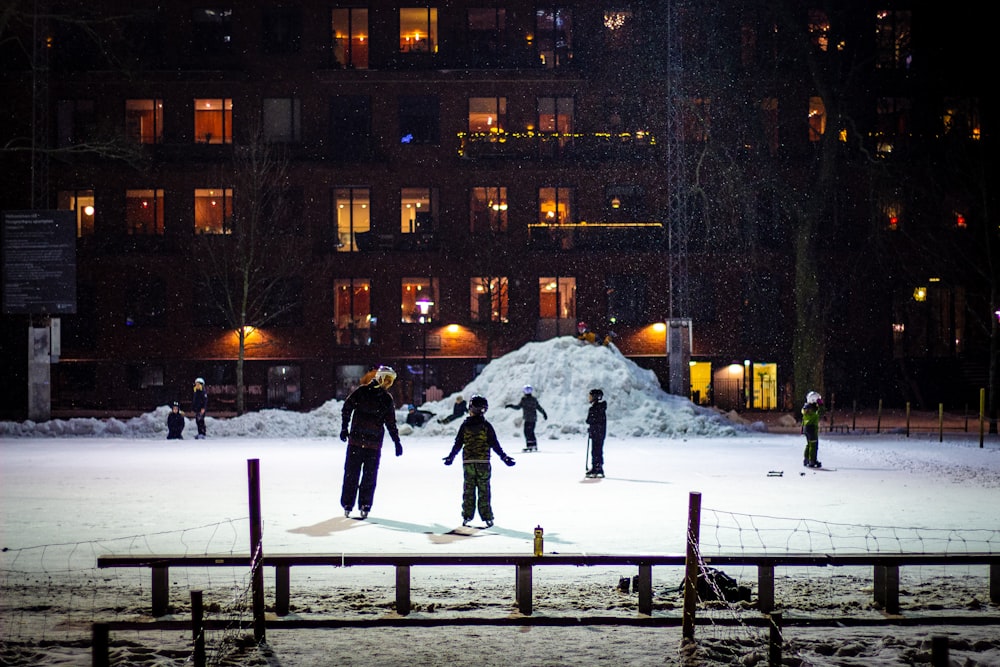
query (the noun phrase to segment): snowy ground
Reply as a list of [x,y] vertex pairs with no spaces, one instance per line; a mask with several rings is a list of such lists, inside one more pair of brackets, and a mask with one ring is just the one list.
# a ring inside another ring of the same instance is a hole
[[[648,375],[611,350],[558,339],[528,346],[491,364],[465,392],[487,394],[503,447],[518,460],[516,467],[493,466],[494,527],[464,536],[450,533],[460,523],[461,467],[442,465],[458,423],[403,431],[404,456],[383,456],[375,505],[368,520],[345,519],[338,503],[345,445],[338,440],[340,403],[332,402],[309,414],[267,411],[229,420],[209,420],[209,440],[165,441],[165,408],[129,421],[73,420],[36,425],[0,423],[0,665],[89,665],[91,624],[98,621],[150,621],[149,571],[96,570],[96,556],[111,553],[246,553],[248,549],[247,460],[260,463],[265,552],[530,553],[534,526],[544,527],[546,553],[683,553],[689,494],[702,494],[702,553],[813,551],[823,553],[1000,551],[1000,441],[963,436],[822,436],[819,456],[829,471],[801,468],[802,436],[759,432],[663,394]],[[760,617],[753,604],[702,604],[698,616],[717,623],[698,627],[695,646],[681,646],[679,627],[547,626],[531,621],[602,617],[639,620],[636,595],[618,590],[619,579],[636,574],[630,567],[585,568],[535,567],[533,616],[520,618],[513,600],[513,572],[506,568],[430,567],[412,569],[413,613],[404,619],[394,614],[394,572],[387,568],[292,568],[292,619],[380,619],[403,623],[402,627],[268,630],[266,646],[222,642],[222,633],[209,633],[210,654],[224,665],[696,665],[767,664],[767,633],[752,626]],[[839,619],[837,627],[787,627],[784,665],[874,666],[930,664],[930,637],[946,635],[954,665],[1000,665],[1000,605],[990,602],[986,566],[902,568],[900,618],[889,618],[872,604],[871,568],[778,569],[775,596],[786,619]],[[172,569],[170,582],[173,620],[189,619],[189,590],[203,590],[209,619],[228,618],[248,586],[245,572],[230,568]],[[182,665],[191,658],[189,631],[113,631],[113,664]],[[586,393],[602,387],[610,401],[605,480],[584,480]],[[539,424],[540,452],[522,454],[519,413],[501,406],[515,402],[523,384],[532,383],[550,418]],[[654,621],[681,618],[680,568],[654,568]],[[524,620],[521,626],[417,626],[458,617]],[[755,589],[756,570],[735,568],[728,573]],[[434,409],[446,415],[454,397],[444,397]],[[273,600],[273,572],[265,573],[269,606]]]

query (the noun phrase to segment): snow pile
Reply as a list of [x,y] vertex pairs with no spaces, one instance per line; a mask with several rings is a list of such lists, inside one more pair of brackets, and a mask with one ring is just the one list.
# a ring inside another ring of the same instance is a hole
[[[585,437],[589,390],[601,388],[608,404],[608,433],[610,437],[643,437],[730,436],[747,429],[711,409],[694,406],[689,400],[664,393],[652,371],[642,369],[613,346],[592,345],[567,336],[529,344],[489,363],[480,375],[461,391],[420,407],[436,416],[421,428],[407,426],[405,405],[396,413],[401,434],[412,437],[445,436],[455,434],[462,420],[440,425],[437,419],[451,414],[457,394],[469,399],[477,393],[486,396],[491,406],[487,416],[504,442],[522,436],[523,413],[503,406],[520,402],[524,385],[531,385],[548,418],[540,418],[535,431],[541,440]],[[207,418],[208,437],[337,437],[340,432],[342,401],[332,399],[309,413],[269,409],[228,419]],[[0,437],[61,437],[74,436],[148,438],[165,438],[168,407],[164,405],[150,412],[127,420],[83,418],[42,422],[0,422]],[[184,436],[193,437],[196,428],[189,416]]]

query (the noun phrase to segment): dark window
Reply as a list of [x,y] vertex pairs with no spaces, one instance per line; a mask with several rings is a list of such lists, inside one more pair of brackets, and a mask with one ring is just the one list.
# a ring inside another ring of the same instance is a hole
[[439,144],[439,102],[437,96],[401,96],[399,100],[399,117],[401,142],[405,144]]
[[57,147],[66,147],[86,142],[94,137],[96,127],[95,103],[92,99],[86,99],[77,100],[71,99],[63,99],[57,101]]
[[271,7],[263,10],[262,18],[263,48],[264,53],[273,54],[286,54],[299,52],[301,44],[302,26],[302,12],[300,7]]
[[264,315],[266,322],[265,326],[301,326],[303,319],[302,296],[302,280],[298,278],[286,278],[277,282],[275,287],[268,295]]
[[636,274],[609,276],[606,281],[607,301],[607,316],[609,325],[636,325],[644,322],[646,307],[646,280],[644,276]]
[[125,324],[129,327],[163,327],[166,322],[166,289],[164,281],[160,278],[154,276],[142,277],[132,276],[126,283],[126,303]]
[[194,53],[204,55],[219,55],[231,53],[232,45],[232,8],[201,8],[193,10],[191,39]]
[[360,160],[370,157],[372,144],[370,98],[366,96],[336,96],[331,99],[331,117],[330,134],[331,156],[341,160]]
[[491,8],[469,8],[468,13],[468,33],[469,47],[477,65],[497,64],[507,48],[506,19],[506,9],[499,7]]

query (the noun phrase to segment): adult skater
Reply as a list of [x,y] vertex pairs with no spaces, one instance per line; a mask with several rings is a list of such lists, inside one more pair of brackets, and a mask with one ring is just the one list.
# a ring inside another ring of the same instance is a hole
[[467,525],[473,518],[477,509],[480,517],[489,528],[494,524],[494,517],[491,504],[491,475],[490,450],[495,451],[501,460],[508,466],[515,466],[515,461],[503,451],[498,441],[494,427],[485,418],[485,414],[488,409],[488,401],[484,396],[476,395],[471,398],[468,411],[469,415],[460,426],[450,453],[443,460],[446,465],[451,465],[461,449],[463,457],[463,472],[464,476],[462,510],[463,526]]
[[537,440],[535,434],[535,427],[537,420],[537,413],[540,413],[547,421],[547,414],[533,394],[533,388],[530,384],[523,387],[523,396],[518,404],[507,404],[505,407],[509,409],[523,409],[524,417],[523,429],[526,443],[525,452],[533,452],[537,451]]
[[192,401],[192,407],[197,429],[197,433],[194,439],[205,439],[207,433],[205,420],[206,416],[208,400],[204,377],[197,377],[194,382]]
[[395,445],[395,453],[397,457],[402,455],[403,451],[396,423],[393,398],[388,391],[396,377],[395,371],[389,366],[380,366],[371,381],[355,389],[346,399],[342,411],[342,428],[339,439],[348,443],[344,471],[341,502],[346,517],[350,517],[356,500],[361,513],[361,519],[366,519],[371,509],[376,486],[384,433],[386,429]]
[[806,439],[803,464],[805,467],[818,468],[823,464],[817,460],[818,452],[818,440],[820,416],[823,402],[820,393],[811,390],[807,395],[805,403],[801,410],[802,416],[802,429]]
[[603,452],[607,421],[606,412],[606,403],[603,399],[603,391],[599,389],[591,389],[588,398],[590,405],[586,419],[591,448],[591,467],[586,474],[587,478],[604,478],[603,461]]

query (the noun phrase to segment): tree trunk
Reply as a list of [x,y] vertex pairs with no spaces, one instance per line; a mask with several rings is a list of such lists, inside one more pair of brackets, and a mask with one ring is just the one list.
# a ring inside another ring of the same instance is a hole
[[236,367],[236,390],[235,407],[237,415],[245,414],[244,368],[246,333],[245,327],[241,327],[237,330],[239,343],[238,356]]
[[801,402],[807,392],[813,390],[823,393],[826,331],[825,309],[821,301],[816,233],[817,221],[806,215],[799,223],[796,241],[796,259],[794,292],[796,319],[793,340],[793,371],[794,377],[793,396]]

